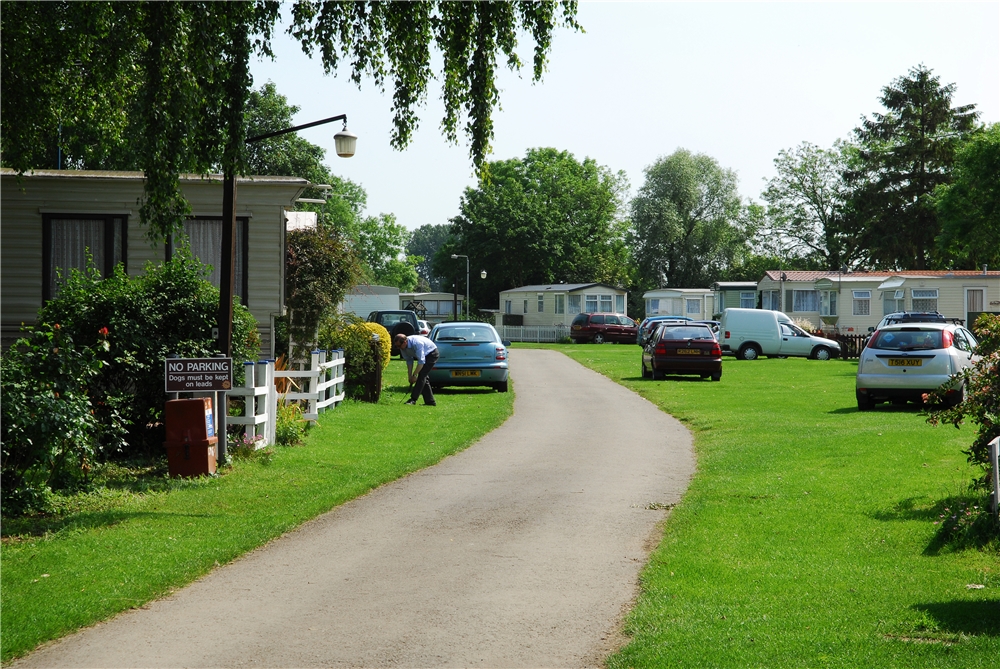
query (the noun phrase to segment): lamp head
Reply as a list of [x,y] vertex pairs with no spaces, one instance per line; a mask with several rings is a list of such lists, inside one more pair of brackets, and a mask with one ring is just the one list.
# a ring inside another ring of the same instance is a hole
[[336,152],[339,157],[346,158],[352,157],[355,153],[356,148],[357,136],[349,131],[345,123],[343,130],[334,136],[335,142]]
[[487,271],[485,269],[481,271],[481,277],[482,279],[486,279],[487,275]]

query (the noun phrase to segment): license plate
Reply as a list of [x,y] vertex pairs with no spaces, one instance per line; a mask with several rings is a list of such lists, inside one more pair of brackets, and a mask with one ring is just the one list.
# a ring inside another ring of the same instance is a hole
[[701,355],[701,349],[678,349],[677,352],[678,355]]
[[922,359],[888,359],[888,366],[900,366],[907,367],[912,366],[916,367],[918,366],[922,366]]
[[480,370],[454,370],[450,373],[452,377],[480,377]]

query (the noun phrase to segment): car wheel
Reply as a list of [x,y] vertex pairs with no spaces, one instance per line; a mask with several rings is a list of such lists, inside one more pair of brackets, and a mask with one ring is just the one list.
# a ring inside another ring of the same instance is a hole
[[706,373],[702,373],[701,375],[700,373],[700,378],[703,379],[709,378],[710,374]]
[[593,337],[593,343],[598,344],[603,344],[605,341],[604,335],[600,333],[596,333]]
[[508,382],[506,379],[505,381],[494,384],[494,388],[500,393],[504,393],[508,392]]
[[759,358],[761,354],[760,349],[754,344],[746,344],[739,349],[736,357],[741,360],[755,360]]
[[662,380],[665,378],[665,374],[663,371],[652,368],[652,380]]
[[814,349],[811,357],[817,360],[830,360],[832,356],[830,349],[824,346],[819,346]]
[[720,370],[719,372],[713,373],[711,376],[712,381],[721,381],[722,373]]
[[862,412],[874,409],[876,403],[867,395],[856,391],[856,395],[858,411]]

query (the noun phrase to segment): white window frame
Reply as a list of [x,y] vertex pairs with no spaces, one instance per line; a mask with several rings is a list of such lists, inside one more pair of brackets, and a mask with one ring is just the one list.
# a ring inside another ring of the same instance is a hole
[[544,293],[536,293],[537,305],[537,313],[544,313]]
[[894,313],[905,311],[905,290],[901,289],[892,291],[885,291],[883,295],[883,315],[888,315]]
[[614,304],[613,296],[610,294],[600,294],[599,296],[600,302],[599,312],[603,313],[615,313],[613,308]]
[[762,291],[762,309],[780,311],[780,290],[768,290],[766,291]]
[[872,290],[852,290],[852,296],[853,300],[852,307],[852,314],[855,316],[871,316],[871,308]]
[[581,308],[581,295],[568,295],[568,306],[569,314],[573,315],[577,314],[582,313]]
[[505,311],[504,313],[508,314],[512,314],[512,300],[507,299],[509,300],[505,300]]
[[558,315],[565,314],[565,294],[554,294],[554,313]]
[[595,294],[586,294],[584,297],[584,309],[586,313],[597,313],[599,305],[599,296]]
[[526,297],[523,301],[523,309],[522,313],[526,315],[528,312],[528,300]]
[[756,291],[740,291],[740,308],[748,308],[752,309],[756,307]]
[[659,305],[660,301],[659,298],[649,298],[647,301],[647,315],[659,313]]
[[698,298],[685,298],[685,314],[696,314],[700,315],[702,308],[702,300]]
[[614,296],[615,308],[616,313],[625,314],[626,310],[625,305],[625,296],[617,294]]

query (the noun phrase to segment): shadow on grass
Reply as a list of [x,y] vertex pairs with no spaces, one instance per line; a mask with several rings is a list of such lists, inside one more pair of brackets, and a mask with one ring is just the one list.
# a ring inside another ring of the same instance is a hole
[[[659,379],[655,380],[650,378],[645,380],[658,382],[661,381],[668,381],[687,382],[691,383],[698,382],[711,382],[711,378],[701,378],[697,375],[665,375],[664,379]],[[643,380],[641,376],[639,377],[631,377],[632,380]]]
[[107,510],[48,516],[36,516],[8,519],[4,519],[2,533],[4,541],[16,541],[20,538],[37,537],[64,531],[80,531],[108,527],[137,518],[166,517],[199,518],[208,518],[217,515],[210,513],[141,512],[130,512],[118,510]]
[[922,521],[933,525],[935,532],[922,554],[930,556],[969,549],[983,549],[992,544],[1000,544],[1000,531],[988,512],[988,499],[971,494],[950,496],[933,502],[924,498],[908,498],[901,501],[891,510],[871,514],[872,518],[885,522],[910,521]]
[[995,599],[980,601],[953,601],[916,604],[913,608],[927,613],[937,621],[942,631],[959,634],[1000,636],[1000,600]]

